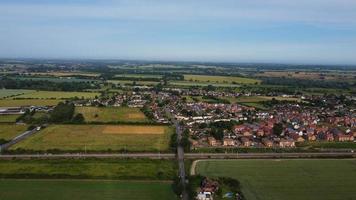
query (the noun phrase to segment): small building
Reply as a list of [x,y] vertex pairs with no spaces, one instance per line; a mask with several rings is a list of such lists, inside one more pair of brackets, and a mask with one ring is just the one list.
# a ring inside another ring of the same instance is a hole
[[208,137],[208,144],[211,146],[217,146],[217,142],[215,138],[213,137]]
[[273,146],[273,142],[270,140],[266,138],[263,138],[262,140],[262,144],[267,147],[272,147]]
[[235,141],[233,139],[229,138],[225,138],[223,141],[223,146],[235,146]]
[[252,141],[248,138],[247,137],[243,137],[241,138],[240,138],[242,145],[246,147],[250,147],[252,145]]
[[294,147],[295,147],[295,142],[291,139],[281,139],[279,142],[279,147],[283,148]]

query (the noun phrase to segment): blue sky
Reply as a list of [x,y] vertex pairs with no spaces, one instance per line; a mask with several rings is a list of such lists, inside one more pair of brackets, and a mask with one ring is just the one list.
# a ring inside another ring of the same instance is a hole
[[166,60],[209,61],[244,62],[310,63],[331,64],[356,64],[356,0],[300,0],[296,1],[284,0],[170,0],[116,0],[107,0],[103,1],[93,0],[0,0],[0,57],[53,58],[92,58]]

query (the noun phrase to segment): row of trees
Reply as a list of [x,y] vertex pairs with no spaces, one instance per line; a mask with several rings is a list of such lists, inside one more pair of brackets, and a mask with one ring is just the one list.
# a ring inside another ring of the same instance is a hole
[[5,77],[1,77],[0,80],[0,88],[13,89],[29,89],[36,90],[57,91],[82,91],[86,89],[96,89],[100,88],[100,84],[95,84],[88,82],[56,82],[45,80],[24,80],[16,79]]

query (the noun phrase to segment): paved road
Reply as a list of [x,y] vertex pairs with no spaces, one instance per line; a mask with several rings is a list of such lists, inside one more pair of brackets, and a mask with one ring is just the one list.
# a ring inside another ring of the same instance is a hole
[[177,156],[179,168],[179,176],[183,185],[182,198],[184,200],[188,200],[188,194],[186,191],[186,178],[184,160],[184,148],[181,146],[182,132],[183,131],[181,127],[177,121],[174,122],[174,123],[176,127],[177,139],[177,144],[178,142],[177,149]]
[[28,131],[26,131],[23,133],[14,138],[9,142],[2,145],[0,145],[0,152],[2,152],[2,151],[7,149],[13,145],[19,142],[36,133],[37,132],[36,127],[35,129]]
[[[229,154],[221,153],[185,153],[180,151],[180,155],[184,154],[185,159],[250,159],[272,159],[276,158],[280,159],[287,158],[340,158],[347,157],[352,158],[356,158],[356,153],[348,152],[333,152],[311,153],[243,153],[235,154],[227,153]],[[123,158],[140,158],[163,159],[175,159],[177,154],[169,153],[165,153],[161,154],[157,153],[116,153],[108,154],[104,153],[92,154],[68,153],[66,154],[16,154],[12,155],[8,154],[0,155],[0,159],[21,158],[59,158]],[[180,176],[186,174],[184,169],[184,174],[180,172]],[[179,160],[182,161],[182,159]]]

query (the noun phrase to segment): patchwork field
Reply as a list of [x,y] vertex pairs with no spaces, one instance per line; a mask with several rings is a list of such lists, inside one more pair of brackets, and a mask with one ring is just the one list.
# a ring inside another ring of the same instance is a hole
[[326,159],[322,160],[238,160],[202,161],[197,163],[196,173],[211,177],[232,177],[238,179],[241,183],[243,192],[247,200],[301,200],[330,200],[347,199],[351,200],[355,199],[356,171],[356,160],[343,160]]
[[36,159],[26,160],[22,159],[14,160],[0,160],[0,178],[51,178],[90,179],[133,180],[171,180],[176,173],[176,163],[172,160],[135,159],[110,159],[108,158],[104,159],[85,158],[81,159]]
[[49,99],[1,99],[0,102],[0,107],[12,107],[31,106],[52,106],[57,105],[60,101],[61,100]]
[[261,81],[257,79],[247,78],[240,77],[224,76],[217,76],[199,75],[184,75],[184,80],[192,82],[204,82],[221,83],[225,83],[234,84],[232,83],[239,84],[253,84],[260,83]]
[[0,127],[0,139],[9,140],[13,139],[15,137],[23,132],[27,130],[27,126],[25,125],[7,124],[1,124]]
[[159,82],[157,81],[138,81],[122,80],[108,80],[107,82],[115,84],[128,85],[132,85],[134,82],[138,85],[143,85],[150,86],[159,84]]
[[34,99],[67,99],[76,97],[81,98],[90,99],[88,98],[93,98],[96,96],[100,96],[100,93],[90,92],[71,92],[53,91],[33,91],[35,92],[28,93],[21,95],[15,97],[18,98],[22,98],[27,99],[25,98]]
[[19,148],[31,150],[44,151],[53,149],[57,149],[67,151],[105,151],[109,150],[146,151],[169,151],[169,143],[170,137],[173,132],[173,128],[168,126],[131,125],[53,125],[46,128],[35,135],[11,147],[12,150]]
[[147,122],[149,121],[146,117],[140,110],[139,108],[119,107],[76,107],[76,113],[81,113],[84,117],[87,122],[114,122],[118,121],[129,122]]
[[283,71],[264,71],[266,72],[256,74],[256,76],[265,77],[285,77],[301,79],[318,80],[324,80],[345,81],[355,81],[354,78],[356,74],[356,72],[354,71],[339,71],[317,72],[313,71],[309,72],[303,72]]
[[129,181],[131,182],[100,180],[24,180],[20,180],[6,179],[4,180],[0,180],[0,199],[23,200],[49,200],[47,199],[56,200],[70,199],[81,200],[95,200],[99,199],[104,200],[136,200],[140,199],[149,200],[172,200],[177,199],[174,194],[171,188],[171,184],[168,182],[145,182]]
[[34,90],[30,90],[14,89],[0,89],[0,99],[4,98],[11,97],[23,94],[30,93],[34,92]]
[[119,75],[115,75],[115,77],[121,77],[136,78],[155,78],[159,79],[162,78],[162,75],[148,74],[117,74]]

